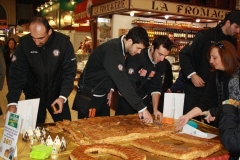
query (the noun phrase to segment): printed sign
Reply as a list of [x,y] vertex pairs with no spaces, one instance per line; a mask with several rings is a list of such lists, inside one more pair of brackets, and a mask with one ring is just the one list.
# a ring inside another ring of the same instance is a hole
[[8,160],[12,160],[14,156],[16,147],[19,134],[20,128],[21,128],[22,118],[21,116],[10,112],[8,112],[6,118],[4,130],[2,137],[2,139],[0,145],[0,156],[5,159]]

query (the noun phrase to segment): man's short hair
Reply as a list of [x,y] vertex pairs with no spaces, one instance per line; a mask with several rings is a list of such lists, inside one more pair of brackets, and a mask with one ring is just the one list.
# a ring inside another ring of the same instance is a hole
[[154,45],[154,50],[157,49],[162,45],[164,49],[165,47],[169,52],[171,50],[172,46],[172,41],[168,38],[169,37],[165,35],[161,35],[155,38],[154,39],[152,43],[153,47]]
[[228,19],[229,20],[231,24],[235,23],[240,26],[240,10],[232,10],[231,12],[227,13],[224,19],[225,23]]
[[134,45],[136,43],[138,44],[142,43],[145,47],[148,47],[149,45],[149,38],[146,30],[143,28],[139,26],[138,26],[131,28],[128,32],[126,36],[127,41],[128,39],[132,39]]

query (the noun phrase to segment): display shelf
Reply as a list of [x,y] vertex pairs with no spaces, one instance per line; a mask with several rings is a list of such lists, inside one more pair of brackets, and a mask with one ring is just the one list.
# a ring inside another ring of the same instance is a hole
[[142,26],[146,27],[159,28],[164,28],[171,29],[182,30],[193,31],[197,31],[202,30],[205,28],[200,28],[186,27],[179,26],[165,25],[158,24],[148,23],[131,23],[134,25]]

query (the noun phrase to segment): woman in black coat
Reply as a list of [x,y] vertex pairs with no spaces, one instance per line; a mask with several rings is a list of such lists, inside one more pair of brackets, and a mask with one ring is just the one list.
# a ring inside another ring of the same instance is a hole
[[201,115],[205,115],[208,122],[217,120],[220,133],[221,142],[222,142],[224,146],[229,152],[231,156],[230,159],[238,159],[240,155],[240,118],[239,114],[240,102],[240,77],[239,79],[240,71],[240,58],[238,53],[236,49],[232,44],[227,41],[220,41],[222,42],[215,43],[210,49],[207,57],[212,67],[212,73],[209,78],[204,96],[198,105],[186,114],[180,117],[177,125],[176,130],[180,130],[191,118]]
[[9,38],[7,42],[7,46],[6,44],[7,47],[5,51],[4,49],[4,53],[3,51],[6,67],[6,73],[7,83],[8,81],[8,77],[9,69],[11,62],[11,60],[12,58],[17,44],[14,38]]

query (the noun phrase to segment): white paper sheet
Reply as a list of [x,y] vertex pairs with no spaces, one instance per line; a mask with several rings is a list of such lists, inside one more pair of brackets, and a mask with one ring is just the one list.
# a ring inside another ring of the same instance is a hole
[[20,133],[23,133],[23,131],[27,131],[30,126],[33,129],[37,128],[36,127],[36,122],[37,118],[38,110],[40,99],[41,98],[37,98],[35,99],[30,99],[26,100],[18,101],[17,114],[21,115],[23,119],[23,122],[22,127]]
[[210,139],[216,137],[217,135],[209,133],[203,132],[187,124],[183,127],[183,128],[181,132],[179,132],[179,134],[183,133],[198,137],[203,138]]
[[183,93],[165,93],[164,96],[164,104],[163,113],[163,117],[173,118],[175,119],[179,119],[179,117],[183,115],[183,110],[184,100],[185,94]]

